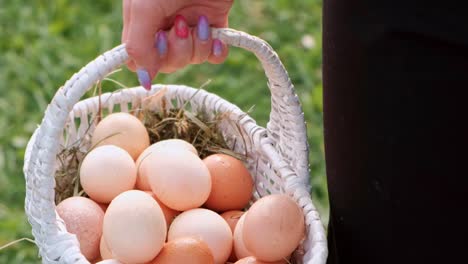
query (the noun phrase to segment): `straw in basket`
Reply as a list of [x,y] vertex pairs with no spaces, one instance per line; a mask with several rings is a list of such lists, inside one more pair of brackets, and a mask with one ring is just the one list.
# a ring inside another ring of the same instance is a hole
[[236,152],[247,154],[247,166],[253,176],[256,185],[253,200],[272,193],[285,193],[291,196],[303,210],[306,226],[306,238],[295,253],[296,264],[325,264],[328,253],[325,231],[317,211],[310,198],[307,136],[303,113],[297,95],[285,69],[278,56],[266,42],[248,34],[230,29],[212,29],[213,38],[217,38],[232,46],[240,47],[254,53],[260,61],[265,71],[271,93],[271,108],[270,119],[266,129],[257,125],[255,121],[236,106],[211,93],[180,85],[153,85],[149,92],[141,87],[126,89],[119,92],[86,99],[79,102],[80,98],[96,83],[129,59],[123,44],[103,54],[80,70],[58,90],[47,109],[41,124],[34,133],[27,146],[25,158],[24,172],[26,180],[26,190],[25,209],[40,254],[44,263],[89,263],[80,251],[78,241],[75,235],[68,233],[64,224],[55,210],[55,171],[57,167],[57,154],[70,143],[80,139],[86,141],[85,135],[94,129],[91,121],[97,114],[100,107],[107,108],[112,112],[117,105],[123,113],[131,111],[132,106],[141,105],[143,99],[165,87],[166,91],[165,96],[179,107],[189,101],[192,111],[202,110],[208,113],[229,113],[229,118],[239,129],[235,130],[229,125],[221,125],[220,129],[228,145]]

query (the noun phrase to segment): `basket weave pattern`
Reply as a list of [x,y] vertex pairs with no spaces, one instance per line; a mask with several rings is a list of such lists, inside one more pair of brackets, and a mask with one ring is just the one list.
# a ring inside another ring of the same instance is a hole
[[166,86],[167,90],[165,97],[171,103],[169,107],[181,107],[188,100],[192,112],[203,111],[209,113],[228,113],[226,120],[220,124],[220,128],[229,146],[235,151],[247,155],[247,165],[254,178],[256,189],[253,200],[271,193],[287,193],[298,203],[304,212],[306,223],[306,238],[296,256],[298,263],[311,264],[324,264],[328,255],[325,232],[318,213],[310,198],[307,137],[303,114],[297,95],[285,69],[277,55],[267,43],[260,39],[232,29],[214,29],[212,33],[214,38],[218,38],[230,45],[243,48],[254,53],[261,62],[266,74],[272,98],[270,118],[266,129],[256,125],[255,121],[236,106],[211,93],[180,85],[153,85],[152,90],[148,92],[141,87],[123,90],[119,92],[103,94],[100,98],[94,97],[78,102],[87,90],[113,70],[119,67],[127,60],[128,56],[123,44],[105,53],[84,67],[59,89],[47,109],[41,124],[32,137],[27,146],[24,169],[26,181],[26,193],[25,208],[39,251],[44,263],[89,263],[80,252],[76,236],[67,232],[64,224],[56,212],[54,203],[55,171],[57,167],[56,156],[60,150],[79,140],[83,141],[84,150],[89,147],[89,135],[94,129],[94,120],[99,110],[99,100],[102,107],[113,113],[118,105],[118,111],[127,112],[137,109],[142,106],[142,99]]

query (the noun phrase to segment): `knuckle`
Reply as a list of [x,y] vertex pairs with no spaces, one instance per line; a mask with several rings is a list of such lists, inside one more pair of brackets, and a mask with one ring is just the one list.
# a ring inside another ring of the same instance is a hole
[[134,41],[133,43],[130,39],[126,44],[126,50],[130,58],[134,59],[134,60],[138,61],[142,58],[142,54],[144,54],[144,50],[140,45],[136,45]]

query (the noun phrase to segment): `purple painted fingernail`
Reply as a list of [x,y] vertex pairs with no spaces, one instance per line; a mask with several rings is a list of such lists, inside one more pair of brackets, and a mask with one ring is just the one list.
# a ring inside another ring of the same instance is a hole
[[151,88],[151,82],[149,73],[144,69],[142,68],[140,68],[136,71],[140,85],[144,87],[146,90],[150,90]]
[[218,57],[222,55],[223,48],[223,44],[222,43],[219,39],[214,39],[213,42],[213,55]]
[[203,15],[199,17],[197,28],[197,34],[199,39],[203,41],[205,41],[209,39],[210,29],[209,23],[207,17]]
[[158,50],[160,56],[164,56],[167,52],[167,35],[165,31],[159,31],[156,36],[155,46]]

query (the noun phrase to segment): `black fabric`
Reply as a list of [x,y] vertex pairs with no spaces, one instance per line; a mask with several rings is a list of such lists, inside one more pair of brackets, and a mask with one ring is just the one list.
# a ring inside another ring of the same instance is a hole
[[326,160],[331,216],[328,232],[330,256],[327,263],[468,263],[468,223],[466,215],[468,199],[468,129],[468,99],[465,92],[468,88],[468,10],[462,1],[441,1],[435,4],[425,1],[366,1],[324,0],[323,57],[324,91],[324,124]]

